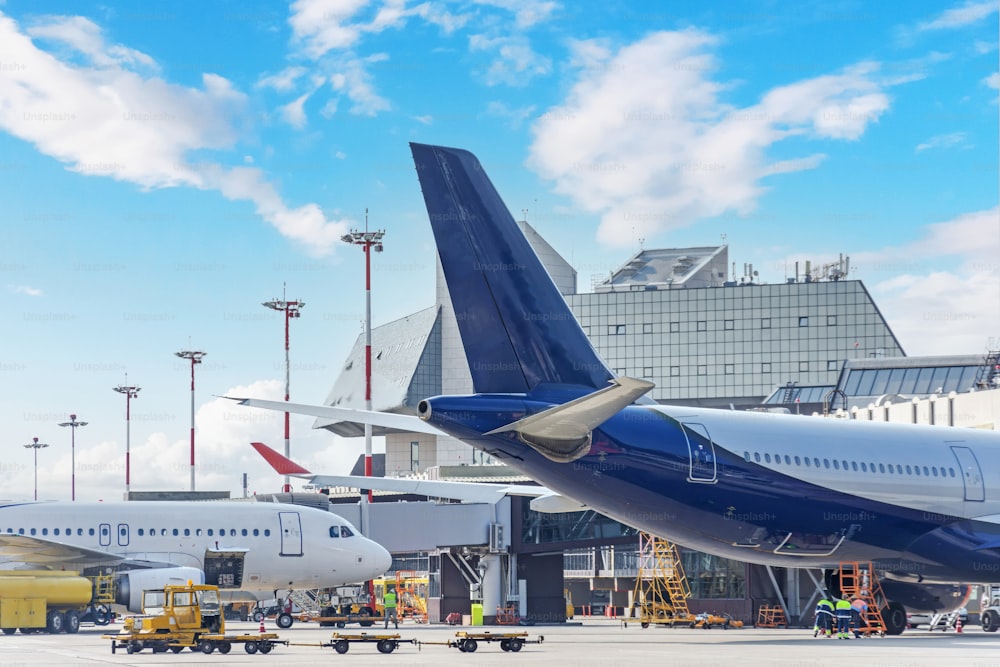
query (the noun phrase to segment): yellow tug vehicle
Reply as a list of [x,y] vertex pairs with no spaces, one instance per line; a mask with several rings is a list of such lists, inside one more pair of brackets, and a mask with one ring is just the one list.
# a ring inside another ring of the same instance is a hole
[[213,585],[193,585],[189,581],[188,585],[166,586],[162,589],[143,591],[142,615],[125,618],[122,630],[118,634],[102,636],[111,640],[112,653],[123,647],[130,655],[148,649],[155,653],[170,651],[178,653],[185,649],[210,654],[216,650],[223,654],[229,653],[234,644],[243,644],[247,654],[268,653],[280,642],[277,634],[269,633],[230,635],[225,634],[225,622],[218,587]]

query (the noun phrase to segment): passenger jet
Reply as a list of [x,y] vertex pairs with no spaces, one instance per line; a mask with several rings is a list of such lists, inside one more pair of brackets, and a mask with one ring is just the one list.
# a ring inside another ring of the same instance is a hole
[[419,431],[442,432],[466,442],[544,485],[546,493],[563,496],[635,528],[704,552],[762,565],[832,569],[841,561],[873,561],[890,601],[885,616],[890,634],[902,632],[906,622],[904,604],[918,609],[946,585],[1000,579],[1000,434],[984,430],[827,419],[658,404],[644,396],[654,385],[646,380],[616,376],[599,357],[474,155],[460,149],[410,144],[472,377],[474,394],[433,396],[419,402],[418,414],[426,429],[410,427],[412,417],[246,399],[243,404]]

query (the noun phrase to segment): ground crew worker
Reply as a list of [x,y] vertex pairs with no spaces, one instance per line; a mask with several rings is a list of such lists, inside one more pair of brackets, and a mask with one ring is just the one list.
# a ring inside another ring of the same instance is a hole
[[852,614],[852,609],[851,602],[845,599],[838,599],[835,605],[837,624],[837,639],[849,639],[849,633]]
[[832,633],[832,629],[834,616],[834,604],[829,600],[828,596],[825,592],[817,604],[815,611],[814,638],[821,632],[827,637]]
[[390,618],[391,618],[396,629],[398,629],[397,604],[397,599],[395,591],[392,589],[388,589],[384,595],[383,602],[385,613],[385,629],[387,629]]
[[866,617],[868,606],[867,602],[860,596],[851,601],[853,630],[856,638],[860,638],[862,633],[862,628],[867,628],[867,619]]

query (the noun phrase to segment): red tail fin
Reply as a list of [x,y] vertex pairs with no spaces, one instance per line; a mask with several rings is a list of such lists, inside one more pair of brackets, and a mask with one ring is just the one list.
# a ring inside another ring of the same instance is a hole
[[311,474],[309,471],[261,442],[252,442],[252,447],[274,468],[276,472],[282,475]]

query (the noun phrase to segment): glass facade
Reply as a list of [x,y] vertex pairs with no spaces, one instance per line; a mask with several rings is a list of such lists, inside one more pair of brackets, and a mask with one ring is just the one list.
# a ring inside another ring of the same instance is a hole
[[761,401],[777,387],[793,381],[803,386],[836,386],[842,359],[900,357],[905,354],[860,280],[819,282],[591,293],[567,296],[568,304],[609,366],[629,376],[650,377],[657,385],[649,395],[659,401],[696,401],[744,398]]

